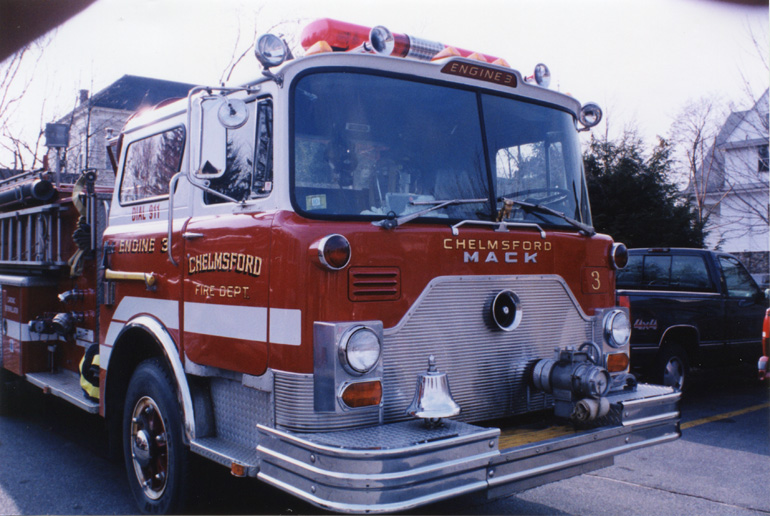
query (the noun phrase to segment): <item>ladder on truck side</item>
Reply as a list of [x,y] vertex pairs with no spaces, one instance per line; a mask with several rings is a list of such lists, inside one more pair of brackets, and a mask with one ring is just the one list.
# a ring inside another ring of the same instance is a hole
[[0,267],[5,267],[30,271],[53,270],[68,266],[62,255],[61,234],[62,230],[61,217],[61,208],[57,203],[11,211],[4,213],[0,213]]
[[[62,257],[62,215],[67,208],[57,204],[48,204],[39,206],[12,210],[0,214],[0,268],[12,273],[10,277],[3,274],[3,283],[25,287],[46,283],[45,279],[39,276],[40,272],[60,270],[68,267],[67,260]],[[55,396],[62,398],[90,413],[98,413],[98,403],[85,399],[82,394],[77,373],[67,370],[62,370],[55,372],[40,372],[28,373],[24,376],[32,384]]]

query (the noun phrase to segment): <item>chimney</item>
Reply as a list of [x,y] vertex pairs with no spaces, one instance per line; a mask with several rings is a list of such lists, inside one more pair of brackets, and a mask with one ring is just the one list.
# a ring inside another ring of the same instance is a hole
[[80,104],[84,106],[87,102],[89,97],[89,90],[83,89],[82,88],[79,92]]

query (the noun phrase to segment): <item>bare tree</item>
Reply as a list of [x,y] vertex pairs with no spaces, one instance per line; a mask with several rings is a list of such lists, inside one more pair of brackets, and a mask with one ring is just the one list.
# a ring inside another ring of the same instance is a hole
[[709,199],[709,194],[720,187],[720,174],[723,161],[717,151],[716,143],[727,114],[721,99],[711,96],[691,101],[682,108],[671,127],[669,140],[677,147],[679,157],[677,161],[677,175],[688,184],[687,193],[692,199],[699,221],[706,222],[720,203]]
[[[50,36],[43,39],[25,45],[0,64],[0,148],[5,149],[9,155],[13,155],[13,162],[7,161],[0,161],[0,167],[22,169],[27,167],[34,168],[42,161],[42,142],[43,130],[39,130],[34,138],[25,137],[21,135],[17,126],[11,122],[17,114],[20,106],[35,76],[35,71],[42,57],[44,49],[48,46],[51,40]],[[45,110],[45,101],[40,105],[40,124],[41,128]]]
[[[756,97],[756,85],[749,82],[743,73],[745,97],[740,108],[714,96],[700,98],[685,105],[676,118],[671,128],[670,138],[678,148],[678,171],[688,182],[685,193],[691,200],[699,219],[710,234],[711,246],[719,247],[731,239],[757,238],[768,233],[769,214],[768,129],[768,90]],[[748,39],[755,59],[753,65],[761,68],[766,76],[770,71],[767,44],[767,26],[761,29],[763,36],[759,37],[750,28]]]

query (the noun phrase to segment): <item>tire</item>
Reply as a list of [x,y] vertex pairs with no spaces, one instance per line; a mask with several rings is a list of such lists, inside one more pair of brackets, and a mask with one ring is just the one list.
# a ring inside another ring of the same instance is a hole
[[678,345],[667,345],[661,352],[656,362],[656,370],[655,379],[659,384],[669,386],[681,391],[687,389],[689,382],[690,371],[688,358],[684,350]]
[[18,408],[18,401],[21,378],[0,366],[0,415],[5,416],[14,414]]
[[182,439],[181,409],[176,396],[176,388],[166,367],[157,359],[150,359],[140,364],[131,377],[125,400],[122,429],[125,464],[130,486],[140,510],[146,514],[166,514],[182,512],[186,501],[189,465],[189,452]]

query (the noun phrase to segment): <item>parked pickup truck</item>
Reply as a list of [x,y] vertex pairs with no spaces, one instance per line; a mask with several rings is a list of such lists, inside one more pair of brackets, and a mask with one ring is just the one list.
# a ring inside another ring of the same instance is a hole
[[617,293],[619,304],[630,309],[632,329],[631,336],[631,365],[635,371],[660,383],[682,389],[686,386],[691,367],[709,367],[744,364],[756,364],[762,354],[761,343],[763,320],[767,306],[765,295],[738,259],[729,254],[697,249],[665,248],[661,249],[630,249],[628,266],[617,272]]

